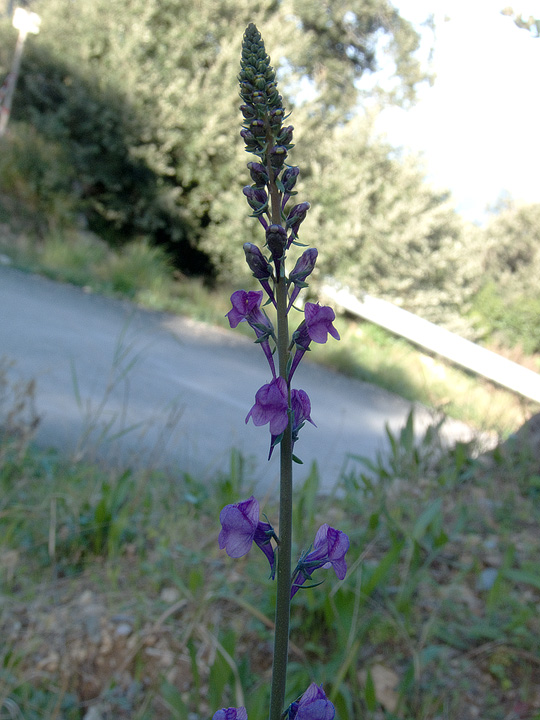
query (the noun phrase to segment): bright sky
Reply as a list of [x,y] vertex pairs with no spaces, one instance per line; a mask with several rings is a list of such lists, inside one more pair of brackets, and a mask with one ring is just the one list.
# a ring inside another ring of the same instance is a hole
[[437,187],[451,189],[459,211],[469,219],[482,222],[487,205],[493,205],[505,190],[516,200],[540,203],[540,40],[515,26],[513,20],[499,13],[508,4],[525,16],[540,17],[540,0],[394,0],[402,15],[415,23],[423,21],[430,13],[434,13],[436,25],[434,68],[437,78],[433,86],[422,88],[418,105],[410,111],[391,109],[384,112],[380,126],[394,145],[401,145],[424,152],[428,176]]

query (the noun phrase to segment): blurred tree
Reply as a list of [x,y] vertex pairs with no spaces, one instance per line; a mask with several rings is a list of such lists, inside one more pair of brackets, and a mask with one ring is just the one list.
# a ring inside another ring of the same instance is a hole
[[[457,332],[471,337],[471,326],[465,318],[478,285],[479,269],[478,236],[477,229],[463,220],[454,209],[448,193],[435,191],[426,181],[419,158],[401,154],[374,136],[369,119],[358,117],[328,133],[316,156],[309,158],[306,196],[315,204],[302,228],[325,240],[319,243],[320,267],[357,294],[368,293],[388,300]],[[332,167],[332,157],[340,158],[337,168]]]
[[[427,77],[415,56],[420,38],[387,0],[264,0],[255,6],[248,0],[123,0],[89,0],[83,4],[65,0],[40,0],[32,6],[43,18],[43,31],[25,59],[13,118],[32,122],[39,132],[66,145],[78,179],[75,188],[93,227],[116,243],[143,232],[169,248],[177,265],[185,270],[227,272],[230,234],[242,232],[249,237],[253,224],[246,220],[240,188],[247,181],[238,172],[243,154],[239,134],[237,75],[243,29],[250,20],[259,24],[280,75],[284,93],[300,77],[309,80],[312,90],[311,113],[324,117],[328,128],[340,123],[357,103],[359,78],[375,69],[383,49],[395,68],[395,84],[390,101],[404,103],[412,101],[417,84]],[[324,129],[317,124],[310,143],[317,145]]]
[[508,199],[481,232],[484,249],[482,268],[482,286],[475,299],[474,305],[478,320],[486,335],[506,345],[520,345],[526,353],[540,352],[540,292],[538,281],[540,274],[540,204],[517,204]]

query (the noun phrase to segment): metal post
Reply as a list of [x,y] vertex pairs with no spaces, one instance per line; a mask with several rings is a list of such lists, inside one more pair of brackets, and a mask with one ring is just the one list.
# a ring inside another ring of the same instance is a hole
[[28,33],[26,29],[20,28],[19,32],[11,69],[7,79],[7,86],[3,102],[0,108],[0,138],[5,134],[11,110],[13,96],[19,73],[24,45]]
[[29,33],[35,34],[39,33],[41,21],[40,17],[35,13],[31,13],[23,8],[17,7],[13,16],[13,25],[18,31],[18,37],[14,54],[11,70],[7,78],[5,92],[2,103],[0,105],[0,137],[2,137],[5,133],[11,111],[13,96],[20,69],[25,40]]

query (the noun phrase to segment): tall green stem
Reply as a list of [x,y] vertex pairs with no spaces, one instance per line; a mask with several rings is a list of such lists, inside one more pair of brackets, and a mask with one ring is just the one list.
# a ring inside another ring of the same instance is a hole
[[[292,429],[290,420],[281,442],[280,451],[280,480],[279,547],[277,567],[277,592],[275,622],[273,666],[269,720],[281,720],[285,701],[288,655],[290,614],[291,558],[292,534]],[[287,312],[288,296],[284,271],[277,279],[276,288],[277,316],[277,345],[280,376],[287,380],[287,366],[289,339]],[[272,180],[270,184],[270,194],[273,224],[281,224],[280,195],[270,172]],[[289,389],[289,408],[290,406],[290,387]]]

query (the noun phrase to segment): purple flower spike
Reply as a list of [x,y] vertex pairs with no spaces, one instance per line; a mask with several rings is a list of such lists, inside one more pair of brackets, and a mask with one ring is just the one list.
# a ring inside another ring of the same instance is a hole
[[321,568],[333,568],[338,578],[342,581],[346,574],[347,568],[345,557],[350,545],[349,537],[344,533],[324,524],[318,530],[314,541],[313,550],[300,559],[294,572],[292,580],[291,599],[298,590],[311,576],[314,571]]
[[268,384],[262,386],[257,392],[255,398],[255,403],[249,412],[246,418],[246,424],[251,417],[256,426],[261,426],[269,423],[271,435],[276,437],[282,434],[285,430],[288,424],[289,419],[288,412],[288,394],[286,381],[281,377],[277,377]]
[[248,720],[247,712],[245,707],[235,708],[229,707],[217,711],[213,716],[212,720]]
[[333,705],[326,696],[322,687],[312,683],[305,692],[300,700],[291,704],[288,713],[288,720],[333,720],[335,716],[335,709]]
[[259,504],[252,495],[248,500],[225,506],[220,513],[220,521],[222,528],[218,536],[219,547],[226,550],[227,554],[233,558],[238,558],[247,554],[251,548],[253,541],[262,550],[270,563],[272,580],[275,573],[275,559],[274,550],[271,544],[271,538],[277,539],[272,527],[269,523],[259,522]]

